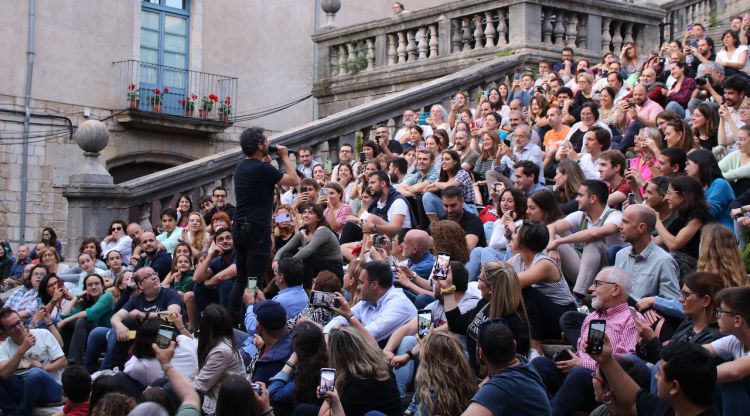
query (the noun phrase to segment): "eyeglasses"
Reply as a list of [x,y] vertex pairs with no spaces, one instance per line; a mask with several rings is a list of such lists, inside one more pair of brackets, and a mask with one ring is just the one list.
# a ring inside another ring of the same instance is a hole
[[141,283],[147,279],[155,277],[157,278],[159,277],[157,273],[153,272],[151,273],[145,274],[142,279],[135,279],[136,284],[140,285]]
[[606,281],[598,280],[594,280],[594,282],[593,284],[595,288],[599,288],[601,285],[606,284],[614,285],[618,285],[618,283]]
[[717,319],[718,318],[722,318],[720,317],[724,314],[735,315],[735,316],[739,314],[729,311],[722,310],[719,306],[715,310]]
[[680,300],[684,300],[688,298],[688,297],[692,295],[696,295],[696,293],[682,290],[684,291],[682,291],[679,292],[679,298]]
[[213,195],[213,197],[218,199],[222,199],[227,197],[227,195],[215,195],[217,194]]

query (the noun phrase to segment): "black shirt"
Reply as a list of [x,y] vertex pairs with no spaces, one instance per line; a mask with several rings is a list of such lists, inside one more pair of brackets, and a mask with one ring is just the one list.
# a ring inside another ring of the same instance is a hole
[[174,304],[183,307],[181,297],[176,290],[169,288],[161,288],[156,298],[148,301],[142,293],[130,298],[128,302],[121,308],[127,311],[138,310],[144,312],[153,312],[151,313],[166,311],[169,306]]
[[459,224],[463,229],[467,235],[477,235],[479,239],[476,247],[486,247],[487,245],[483,225],[479,217],[471,213],[464,211]]
[[271,165],[256,159],[245,159],[237,165],[234,176],[235,190],[237,205],[233,218],[236,223],[247,223],[265,226],[271,231],[271,225],[274,199],[273,194],[275,185],[282,179],[283,175],[280,171]]
[[[636,404],[637,414],[640,416],[646,416],[650,415],[657,416],[672,416],[675,414],[674,410],[667,404],[659,399],[658,397],[651,394],[644,390],[640,390],[636,398]],[[713,406],[710,409],[698,415],[699,416],[720,416],[720,414]]]
[[207,225],[211,225],[211,218],[218,212],[226,212],[230,219],[234,219],[235,207],[228,203],[221,209],[217,207],[212,208],[204,217],[204,220]]
[[352,378],[340,393],[341,404],[344,410],[346,415],[351,416],[363,415],[370,411],[379,411],[390,416],[403,415],[400,396],[394,375],[388,379],[381,381],[373,379],[366,379]]

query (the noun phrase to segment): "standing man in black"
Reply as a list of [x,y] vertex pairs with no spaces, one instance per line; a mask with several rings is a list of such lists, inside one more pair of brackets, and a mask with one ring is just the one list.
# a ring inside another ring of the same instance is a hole
[[245,130],[240,137],[240,144],[245,157],[237,166],[234,176],[235,193],[237,205],[233,219],[233,234],[236,256],[237,277],[230,295],[230,310],[235,324],[241,324],[243,316],[242,309],[242,296],[247,284],[247,278],[251,276],[258,278],[258,288],[264,283],[264,276],[271,254],[272,217],[274,188],[277,184],[282,186],[295,187],[299,186],[299,178],[288,156],[288,149],[280,145],[276,146],[279,164],[283,166],[285,174],[263,160],[269,155],[269,143],[263,129],[258,127],[252,127]]

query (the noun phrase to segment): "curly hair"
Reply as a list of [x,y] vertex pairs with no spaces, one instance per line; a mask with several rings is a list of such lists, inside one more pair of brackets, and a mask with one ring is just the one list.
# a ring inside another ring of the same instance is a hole
[[101,398],[101,399],[92,410],[90,414],[92,416],[125,416],[136,406],[136,402],[133,398],[121,393],[108,393]]
[[711,223],[703,226],[701,233],[698,262],[696,271],[701,272],[717,273],[723,279],[723,287],[747,286],[748,282],[746,269],[739,249],[734,236],[728,228],[718,223]]
[[465,233],[462,227],[454,221],[446,220],[440,220],[431,225],[434,248],[434,252],[439,253],[448,253],[452,260],[460,261],[462,264],[468,262],[469,252],[465,237]]
[[318,404],[315,387],[319,383],[320,369],[328,366],[328,353],[323,333],[320,327],[316,323],[306,321],[300,323],[295,326],[292,337],[293,350],[298,355],[298,364],[296,370],[295,388],[293,398],[295,404],[305,403]]
[[[432,331],[421,342],[420,364],[415,377],[415,394],[420,404],[420,414],[459,415],[467,408],[473,395],[477,389],[474,373],[463,353],[462,343],[452,334],[442,331]],[[449,388],[439,388],[442,386],[452,386]]]

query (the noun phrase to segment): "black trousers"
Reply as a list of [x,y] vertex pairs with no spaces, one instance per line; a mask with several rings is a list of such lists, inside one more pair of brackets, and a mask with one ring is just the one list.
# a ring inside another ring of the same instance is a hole
[[258,287],[265,287],[265,273],[271,257],[271,231],[268,227],[236,221],[233,225],[233,237],[236,256],[237,277],[234,282],[229,298],[229,307],[233,322],[238,328],[243,324],[242,298],[243,293],[247,285],[247,277],[254,276],[258,278]]

